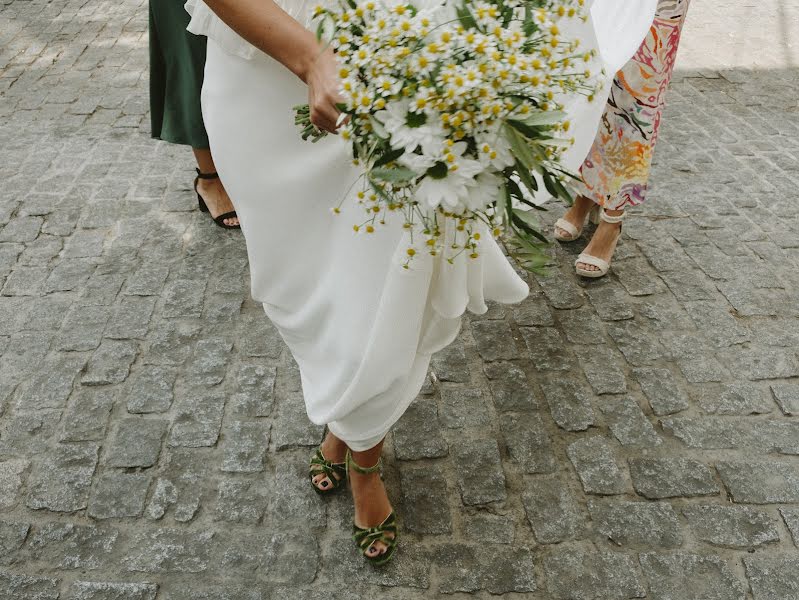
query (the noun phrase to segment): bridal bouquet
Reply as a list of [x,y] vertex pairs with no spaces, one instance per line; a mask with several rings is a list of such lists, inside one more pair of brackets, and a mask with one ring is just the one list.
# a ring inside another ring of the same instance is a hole
[[[410,234],[405,267],[422,251],[452,261],[461,254],[477,259],[482,235],[504,236],[515,258],[531,271],[542,268],[548,260],[542,249],[545,241],[534,213],[519,207],[538,208],[531,199],[541,183],[552,196],[571,199],[564,184],[571,175],[559,165],[560,155],[569,145],[569,124],[557,100],[565,94],[581,93],[590,96],[595,92],[591,71],[593,52],[581,52],[578,40],[564,37],[570,19],[585,19],[584,0],[458,0],[432,3],[425,0],[333,0],[315,10],[319,37],[329,38],[339,60],[344,102],[339,108],[349,117],[340,134],[351,143],[354,161],[364,169],[356,196],[363,207],[363,221],[354,224],[355,231],[372,233],[389,218],[402,218]],[[308,106],[295,108],[304,139],[316,140],[324,135],[310,123]]]

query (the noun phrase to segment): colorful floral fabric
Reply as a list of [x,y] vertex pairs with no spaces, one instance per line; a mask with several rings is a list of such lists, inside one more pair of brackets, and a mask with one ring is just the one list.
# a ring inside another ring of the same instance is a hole
[[666,91],[672,75],[682,28],[690,0],[660,0],[654,21],[648,35],[633,58],[616,76],[609,99],[592,148],[581,168],[583,183],[579,192],[609,210],[619,210],[640,204],[645,200],[651,162],[664,106]]

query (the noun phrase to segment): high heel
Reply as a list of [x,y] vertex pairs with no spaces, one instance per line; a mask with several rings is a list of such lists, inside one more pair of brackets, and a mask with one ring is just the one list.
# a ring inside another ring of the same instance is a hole
[[[576,241],[582,234],[584,226],[578,228],[568,221],[562,218],[556,221],[555,226],[554,238],[558,241],[566,243]],[[598,224],[599,220],[599,214],[600,206],[595,204],[588,213],[587,218],[588,221],[593,224]],[[568,235],[557,234],[557,229],[561,229],[567,232]]]
[[[194,181],[194,190],[197,195],[200,212],[210,212],[206,203],[198,191],[199,179],[207,180],[218,179],[219,177],[218,173],[203,173],[198,169],[196,168],[197,176]],[[227,229],[240,229],[240,225],[228,225],[223,222],[227,219],[238,218],[236,211],[230,211],[220,215],[215,218],[212,217],[213,221],[220,227]]]
[[[610,269],[610,262],[582,252],[578,257],[575,263],[576,273],[582,277],[591,278],[600,278],[606,275]],[[618,235],[611,250],[611,257],[615,251],[616,247],[621,236],[621,228],[625,215],[624,213],[617,216],[609,216],[603,208],[599,214],[599,220],[603,221],[610,224],[619,224],[620,226]],[[599,270],[589,270],[579,267],[580,263],[596,267]]]
[[[396,513],[392,510],[386,518],[377,526],[368,528],[362,528],[353,523],[353,529],[352,538],[367,561],[375,566],[385,565],[392,559],[397,549],[398,535],[398,527]],[[348,449],[346,456],[347,469],[351,469],[360,474],[370,474],[381,471],[382,466],[382,458],[372,467],[365,468],[355,463]],[[367,554],[372,547],[377,541],[387,545],[384,553],[373,556]]]
[[[309,469],[311,484],[315,491],[321,495],[326,495],[341,489],[347,477],[347,469],[345,463],[334,463],[326,459],[319,447],[309,461]],[[330,483],[330,487],[326,488],[321,488],[312,481],[319,474],[326,476]]]

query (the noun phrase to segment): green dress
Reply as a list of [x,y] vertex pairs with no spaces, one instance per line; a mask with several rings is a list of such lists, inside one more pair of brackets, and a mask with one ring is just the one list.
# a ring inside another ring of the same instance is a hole
[[200,99],[206,56],[207,37],[193,35],[186,30],[190,17],[184,8],[184,0],[149,0],[150,87],[151,129],[154,138],[199,149],[209,149],[209,143],[202,117]]

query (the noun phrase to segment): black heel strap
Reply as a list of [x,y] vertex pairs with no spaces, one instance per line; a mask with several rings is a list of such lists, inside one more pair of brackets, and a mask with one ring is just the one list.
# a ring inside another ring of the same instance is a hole
[[211,173],[202,173],[199,169],[195,169],[197,173],[197,178],[200,179],[207,180],[214,179],[218,179],[219,177],[218,173],[215,172]]

